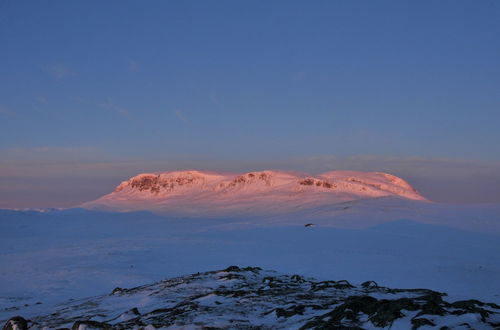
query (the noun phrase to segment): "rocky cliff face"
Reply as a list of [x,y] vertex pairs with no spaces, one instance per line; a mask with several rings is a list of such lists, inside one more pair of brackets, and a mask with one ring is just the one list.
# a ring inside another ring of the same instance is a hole
[[146,191],[155,194],[162,192],[170,192],[177,188],[197,186],[200,186],[206,183],[210,177],[199,172],[195,171],[186,171],[184,172],[170,172],[158,174],[140,174],[128,180],[123,182],[118,186],[116,188],[114,192],[117,193],[127,188],[141,192]]
[[232,266],[224,270],[205,272],[166,280],[156,283],[133,288],[115,288],[110,294],[69,302],[46,315],[42,315],[26,320],[18,316],[8,321],[4,329],[42,329],[70,328],[75,330],[92,329],[156,329],[160,328],[223,329],[364,329],[381,328],[413,329],[435,327],[450,329],[492,329],[500,327],[500,306],[475,300],[449,302],[445,300],[446,294],[424,289],[394,289],[383,287],[370,280],[356,286],[345,280],[320,281],[298,275],[282,274],[255,267],[243,268]]

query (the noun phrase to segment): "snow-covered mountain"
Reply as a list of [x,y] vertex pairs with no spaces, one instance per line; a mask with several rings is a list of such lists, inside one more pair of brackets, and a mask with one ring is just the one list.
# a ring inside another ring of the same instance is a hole
[[183,215],[255,215],[264,214],[269,215],[296,212],[355,200],[388,197],[417,201],[427,201],[405,180],[387,173],[375,172],[333,171],[314,176],[303,173],[270,170],[240,174],[208,172],[191,170],[169,172],[140,174],[122,182],[113,192],[94,201],[83,203],[82,208],[116,211],[146,210]]

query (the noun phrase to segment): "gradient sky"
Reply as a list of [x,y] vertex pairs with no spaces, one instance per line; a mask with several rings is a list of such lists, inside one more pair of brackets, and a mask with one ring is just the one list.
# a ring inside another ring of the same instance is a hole
[[448,202],[500,202],[500,124],[500,1],[77,1],[0,1],[0,207],[67,206],[96,197],[111,190],[119,181],[140,172],[183,168],[249,170],[278,167],[313,172],[347,167],[362,170],[385,170],[405,177],[431,199]]

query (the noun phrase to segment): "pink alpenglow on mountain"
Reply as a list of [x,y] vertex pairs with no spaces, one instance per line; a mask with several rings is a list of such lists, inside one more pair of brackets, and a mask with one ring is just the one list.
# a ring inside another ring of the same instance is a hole
[[270,170],[240,174],[231,174],[190,170],[158,173],[146,173],[135,176],[117,186],[113,192],[93,201],[85,203],[81,206],[90,209],[117,211],[126,211],[143,210],[187,216],[262,215],[288,214],[321,208],[341,203],[378,198],[394,198],[399,200],[428,201],[406,181],[390,174],[377,172],[333,171],[314,176],[302,173]]

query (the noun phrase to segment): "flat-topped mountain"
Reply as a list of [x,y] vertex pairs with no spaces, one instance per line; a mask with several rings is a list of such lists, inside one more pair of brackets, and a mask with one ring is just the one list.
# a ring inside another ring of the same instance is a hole
[[427,201],[408,182],[390,174],[377,172],[334,171],[316,175],[292,172],[268,170],[241,174],[210,172],[192,170],[155,173],[146,173],[137,175],[119,184],[113,192],[93,201],[82,204],[83,208],[117,211],[147,210],[182,215],[202,216],[223,215],[236,215],[283,214],[317,208],[323,206],[364,199],[391,197],[404,200]]

